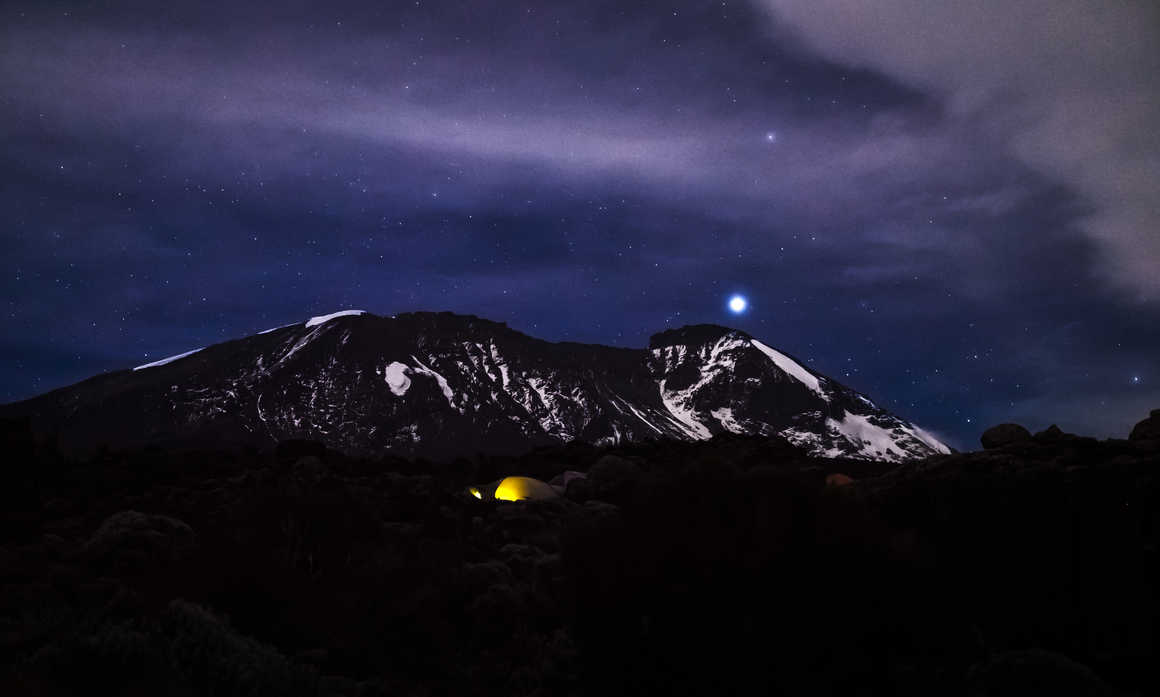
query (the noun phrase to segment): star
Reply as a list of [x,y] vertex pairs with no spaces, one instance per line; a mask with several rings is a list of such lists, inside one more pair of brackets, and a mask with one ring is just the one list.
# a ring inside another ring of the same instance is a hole
[[748,302],[742,295],[734,295],[729,299],[728,304],[729,310],[735,314],[742,314],[747,308]]

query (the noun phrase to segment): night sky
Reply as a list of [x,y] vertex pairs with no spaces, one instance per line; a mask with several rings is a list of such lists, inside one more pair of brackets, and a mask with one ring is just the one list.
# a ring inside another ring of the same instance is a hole
[[[157,2],[60,3],[37,0],[0,6],[0,213],[3,257],[0,401],[18,400],[104,372],[348,307],[382,314],[445,309],[494,319],[538,337],[640,347],[665,327],[704,322],[733,325],[785,350],[962,448],[975,446],[980,430],[1001,420],[1120,438],[1160,400],[1160,11],[1154,1],[990,0],[971,2],[776,0],[693,2]],[[734,292],[749,298],[744,315],[727,309]]]

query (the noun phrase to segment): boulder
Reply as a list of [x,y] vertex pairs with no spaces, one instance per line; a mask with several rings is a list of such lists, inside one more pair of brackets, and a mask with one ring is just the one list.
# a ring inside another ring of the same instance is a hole
[[145,564],[175,562],[186,558],[196,545],[196,537],[192,529],[183,521],[163,515],[148,514],[126,509],[107,518],[85,544],[84,552],[90,559],[107,561],[123,566],[137,566]]
[[574,533],[595,538],[603,537],[606,532],[620,527],[622,523],[620,507],[611,503],[595,500],[590,500],[571,511],[567,523],[570,534]]
[[319,458],[326,457],[327,449],[323,443],[301,439],[290,439],[279,442],[275,448],[275,455],[280,462],[291,463],[303,457],[312,456]]
[[318,456],[312,455],[308,455],[299,458],[294,464],[292,471],[296,478],[305,481],[316,482],[323,478],[327,471],[326,466]]
[[552,478],[549,482],[551,486],[556,487],[561,491],[566,491],[570,484],[574,481],[586,479],[588,475],[583,472],[571,470],[567,470]]
[[1160,409],[1153,409],[1149,417],[1137,423],[1131,432],[1129,439],[1134,441],[1149,440],[1160,440]]
[[1002,652],[984,663],[973,666],[968,673],[968,687],[967,694],[971,697],[1003,697],[1010,695],[1050,694],[1059,697],[1111,697],[1117,693],[1100,679],[1089,667],[1076,662],[1061,654],[1038,649]]
[[587,501],[592,497],[592,487],[590,481],[586,478],[578,478],[570,481],[565,491],[565,495],[569,500],[580,503]]
[[635,487],[640,478],[640,471],[636,464],[624,458],[613,455],[606,455],[593,464],[588,473],[588,482],[591,488],[591,495],[596,498],[601,499],[609,497],[616,498],[625,495]]
[[465,563],[462,569],[462,577],[466,586],[474,592],[480,592],[489,586],[510,584],[514,576],[509,566],[498,560],[493,559],[478,563]]
[[1022,425],[1011,423],[1003,423],[987,429],[980,438],[981,443],[984,449],[991,449],[1003,447],[1012,444],[1027,441],[1032,438],[1031,433]]
[[544,552],[536,546],[516,543],[508,543],[499,549],[499,556],[515,575],[522,578],[528,577],[539,560],[545,556]]
[[1035,434],[1034,439],[1041,442],[1050,442],[1073,439],[1075,436],[1064,431],[1054,424],[1045,429]]
[[510,585],[498,584],[489,587],[481,593],[475,595],[468,606],[468,610],[474,621],[476,630],[494,641],[500,637],[508,636],[512,626],[516,624],[521,616],[526,615],[527,605],[521,593]]

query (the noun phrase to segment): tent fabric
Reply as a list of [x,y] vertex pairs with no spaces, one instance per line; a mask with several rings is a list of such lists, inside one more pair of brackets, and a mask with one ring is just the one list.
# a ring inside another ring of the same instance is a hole
[[512,476],[503,479],[498,485],[494,494],[495,499],[508,501],[531,500],[545,500],[558,498],[558,492],[548,484],[540,480],[528,477]]
[[481,500],[490,500],[517,501],[528,500],[535,501],[555,499],[561,494],[558,488],[535,478],[520,476],[509,476],[486,485],[468,488],[468,493]]
[[579,479],[587,479],[587,473],[573,470],[566,470],[550,480],[549,484],[561,492],[565,490],[571,481]]

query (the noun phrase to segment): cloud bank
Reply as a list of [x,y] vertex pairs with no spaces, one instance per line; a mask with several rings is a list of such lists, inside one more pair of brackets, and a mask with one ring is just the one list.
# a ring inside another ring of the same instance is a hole
[[948,120],[974,122],[993,137],[997,145],[1033,169],[1074,189],[1091,208],[1077,224],[1100,250],[1102,277],[1144,300],[1160,300],[1160,128],[1160,4],[1146,0],[988,0],[934,3],[924,0],[758,0],[772,13],[779,33],[834,62],[876,70],[919,89],[940,95],[945,101]]

